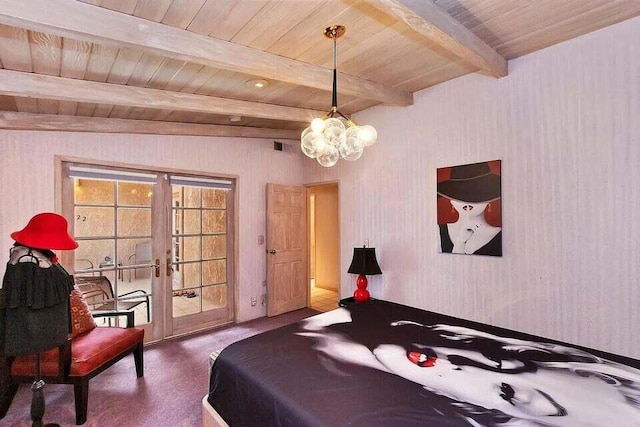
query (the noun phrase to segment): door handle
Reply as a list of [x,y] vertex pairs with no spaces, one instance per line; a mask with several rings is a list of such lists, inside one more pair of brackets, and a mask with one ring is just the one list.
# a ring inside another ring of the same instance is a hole
[[166,261],[167,261],[166,275],[169,277],[170,276],[171,276],[174,270],[171,263],[171,257],[167,257]]
[[155,261],[155,264],[152,266],[155,270],[155,277],[158,278],[160,277],[160,260],[158,257]]
[[273,249],[269,250],[269,253],[272,254],[276,254],[277,252],[277,250],[276,249]]

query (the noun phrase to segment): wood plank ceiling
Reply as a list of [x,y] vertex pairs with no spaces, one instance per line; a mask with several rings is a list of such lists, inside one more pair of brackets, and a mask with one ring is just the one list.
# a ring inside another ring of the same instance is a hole
[[[332,43],[321,34],[327,25],[344,24],[348,32],[338,41],[339,109],[348,115],[379,104],[404,106],[412,104],[412,93],[478,70],[493,79],[507,75],[507,60],[639,15],[639,0],[371,0],[0,0],[0,129],[63,129],[80,131],[240,136],[296,139],[308,120],[327,111],[331,104]],[[260,89],[250,83],[256,80],[267,80],[267,86]]]

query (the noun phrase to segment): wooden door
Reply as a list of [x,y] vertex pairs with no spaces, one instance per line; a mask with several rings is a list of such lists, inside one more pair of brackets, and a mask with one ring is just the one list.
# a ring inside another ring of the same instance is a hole
[[267,313],[268,317],[306,307],[308,287],[307,279],[306,204],[306,188],[302,187],[267,184]]

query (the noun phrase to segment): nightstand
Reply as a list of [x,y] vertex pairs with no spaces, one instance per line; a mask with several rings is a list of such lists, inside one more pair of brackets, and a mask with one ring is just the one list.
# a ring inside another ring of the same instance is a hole
[[[340,300],[338,305],[341,307],[346,307],[351,306],[355,304],[366,304],[368,301],[357,303],[355,302],[354,297],[349,297]],[[376,299],[370,297],[369,301],[376,301],[374,300]]]

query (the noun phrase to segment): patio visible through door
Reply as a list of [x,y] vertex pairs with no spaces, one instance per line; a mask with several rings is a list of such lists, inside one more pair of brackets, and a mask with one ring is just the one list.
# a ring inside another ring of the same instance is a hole
[[145,340],[150,341],[230,322],[233,318],[233,270],[234,238],[233,209],[234,203],[233,180],[165,173],[161,171],[137,170],[63,162],[62,210],[79,245],[78,249],[66,255],[64,261],[72,265],[76,282],[92,310],[116,309],[134,312],[136,326],[145,328]]
[[172,309],[173,317],[172,322],[174,334],[221,323],[231,320],[233,295],[229,280],[232,276],[233,252],[229,236],[232,225],[230,221],[233,203],[230,181],[176,176],[172,176],[170,180],[172,197],[171,212],[172,236]]

